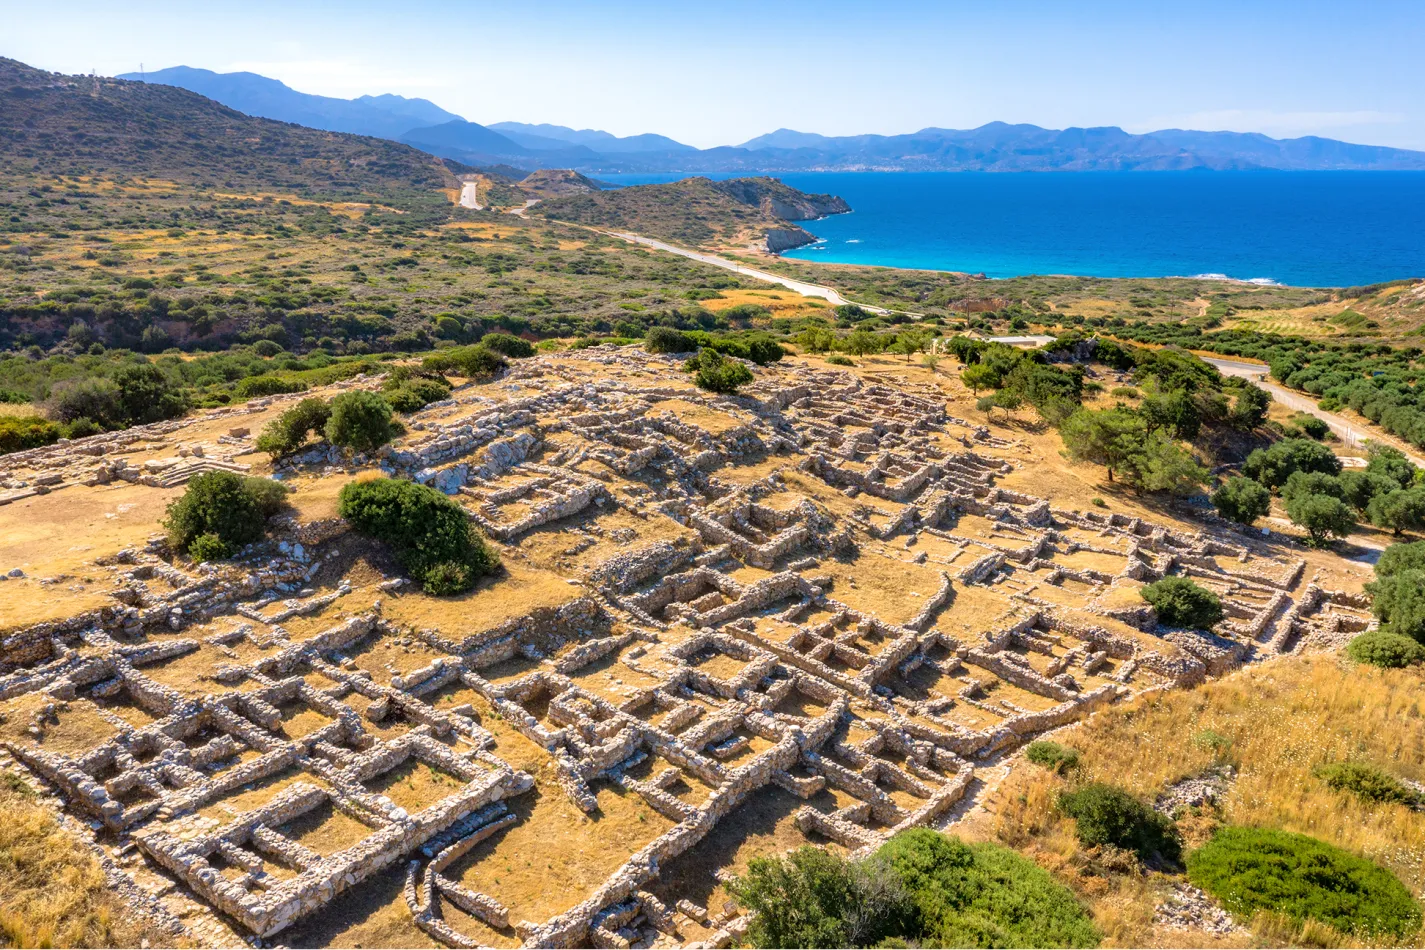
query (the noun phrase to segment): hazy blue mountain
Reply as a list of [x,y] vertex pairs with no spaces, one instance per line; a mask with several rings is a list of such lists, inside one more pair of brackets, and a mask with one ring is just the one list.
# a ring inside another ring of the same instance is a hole
[[409,99],[394,95],[364,96],[350,100],[301,93],[276,80],[247,72],[219,74],[210,70],[179,66],[145,73],[126,73],[116,78],[176,86],[195,92],[249,115],[279,120],[324,130],[356,133],[394,139],[415,127],[436,125],[461,118],[423,99]]
[[400,140],[415,146],[456,150],[467,153],[491,156],[524,156],[528,150],[502,134],[487,127],[460,119],[432,126],[412,129],[400,136]]
[[683,144],[665,136],[649,133],[620,138],[604,131],[591,129],[577,130],[568,127],[549,124],[530,124],[514,122],[497,122],[489,126],[529,148],[538,149],[548,148],[547,142],[554,142],[559,147],[566,147],[570,144],[583,146],[603,154],[616,154],[632,152],[699,151],[693,147]]
[[737,147],[742,149],[757,150],[771,148],[786,149],[809,148],[819,148],[835,142],[835,139],[815,133],[801,132],[785,128],[781,128],[773,132],[758,136],[743,143]]
[[[1349,143],[1316,137],[1277,140],[1262,134],[1168,129],[1135,135],[1116,127],[1045,129],[1034,125],[993,122],[968,131],[932,127],[901,135],[828,136],[783,128],[737,145],[700,150],[654,133],[619,138],[605,131],[503,121],[487,127],[469,122],[427,101],[386,94],[347,100],[300,93],[275,80],[250,73],[223,74],[181,66],[146,74],[146,81],[180,86],[250,115],[281,120],[320,129],[351,132],[396,139],[438,155],[476,164],[506,163],[533,168],[572,168],[592,174],[626,172],[704,173],[708,172],[763,173],[818,170],[946,171],[1297,170],[1425,170],[1425,152]],[[138,73],[118,77],[138,80]]]
[[698,171],[757,169],[771,171],[826,169],[1025,171],[1239,169],[1318,170],[1425,170],[1425,152],[1355,144],[1314,137],[1279,140],[1261,134],[1170,130],[1134,135],[1116,127],[1045,129],[1031,125],[995,122],[970,130],[927,128],[910,134],[830,137],[784,129],[750,140],[739,147],[700,153]]

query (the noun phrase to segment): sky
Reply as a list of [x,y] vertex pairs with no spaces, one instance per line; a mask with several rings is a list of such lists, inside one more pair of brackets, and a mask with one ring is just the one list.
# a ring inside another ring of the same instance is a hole
[[657,132],[699,147],[734,144],[782,127],[830,135],[907,133],[925,127],[970,128],[996,120],[1049,127],[1117,125],[1133,133],[1168,128],[1262,132],[1277,138],[1310,135],[1425,150],[1425,60],[1416,46],[1425,29],[1425,0],[1118,2],[1018,0],[972,3],[897,0],[580,2],[458,2],[454,0],[331,3],[210,0],[40,3],[0,0],[0,54],[58,72],[112,74],[177,65],[262,73],[304,92],[342,97],[386,93],[422,97],[482,125],[505,120],[603,129],[618,135]]

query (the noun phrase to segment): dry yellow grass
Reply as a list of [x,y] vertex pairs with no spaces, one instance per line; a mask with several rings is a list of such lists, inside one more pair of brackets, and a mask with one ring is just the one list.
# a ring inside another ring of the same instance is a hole
[[[1150,799],[1167,786],[1211,766],[1223,756],[1238,768],[1238,777],[1221,804],[1223,822],[1269,827],[1306,834],[1367,857],[1390,869],[1417,895],[1425,884],[1425,814],[1397,805],[1367,805],[1327,787],[1311,773],[1321,763],[1354,759],[1370,762],[1413,781],[1425,774],[1425,692],[1420,673],[1347,666],[1332,656],[1289,658],[1245,669],[1192,690],[1158,693],[1106,711],[1054,737],[1082,752],[1081,780],[1110,782]],[[1022,762],[994,795],[989,834],[1023,851],[1064,878],[1088,902],[1110,946],[1163,945],[1164,933],[1152,926],[1153,910],[1168,879],[1162,874],[1101,874],[1073,837],[1072,822],[1057,813],[1053,803],[1065,780]],[[1344,942],[1320,927],[1299,928],[1265,917],[1252,922],[1251,942],[1261,945],[1330,945]],[[1211,832],[1216,820],[1202,816],[1179,822],[1189,847],[1200,844]],[[1185,932],[1189,941],[1205,942],[1206,934]],[[1244,945],[1245,937],[1218,945]]]
[[139,946],[142,940],[153,946],[171,945],[170,939],[126,915],[122,899],[110,889],[96,859],[59,825],[50,811],[34,802],[32,793],[9,773],[0,774],[0,810],[6,817],[0,824],[0,947],[94,947]]

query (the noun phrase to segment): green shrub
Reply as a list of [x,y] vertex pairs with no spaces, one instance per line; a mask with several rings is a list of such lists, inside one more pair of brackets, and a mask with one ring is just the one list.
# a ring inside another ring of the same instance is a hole
[[757,913],[747,935],[754,946],[767,948],[834,947],[873,947],[906,929],[905,921],[913,911],[904,890],[881,868],[853,861],[817,847],[804,846],[783,857],[753,857],[746,873],[727,886],[730,893],[747,909]]
[[1342,469],[1339,460],[1326,446],[1308,439],[1285,439],[1265,449],[1257,449],[1250,454],[1243,466],[1243,474],[1274,490],[1284,485],[1293,472],[1319,472],[1330,475],[1338,475]]
[[1291,421],[1307,436],[1318,441],[1325,440],[1330,433],[1329,425],[1323,420],[1313,415],[1306,413],[1299,413]]
[[1212,504],[1224,518],[1248,527],[1269,511],[1271,496],[1269,490],[1254,480],[1243,477],[1231,477],[1211,495]]
[[379,394],[361,390],[352,390],[338,395],[331,401],[329,418],[324,427],[325,438],[332,444],[358,452],[371,452],[392,440],[400,431],[394,423],[390,406]]
[[765,365],[779,361],[784,357],[786,351],[776,341],[765,335],[757,335],[747,340],[747,358],[759,365]]
[[282,483],[269,478],[253,476],[243,476],[243,488],[256,504],[260,513],[265,518],[271,517],[286,507],[291,489]]
[[199,474],[190,480],[184,494],[168,506],[164,523],[171,547],[186,554],[199,536],[211,535],[224,545],[234,549],[262,538],[265,519],[262,506],[244,477],[224,470]]
[[1140,392],[1137,388],[1129,386],[1118,386],[1109,391],[1111,395],[1118,398],[1139,398]]
[[1425,540],[1407,543],[1398,543],[1390,545],[1382,554],[1373,568],[1377,578],[1383,579],[1405,570],[1425,570]]
[[61,425],[38,416],[0,416],[0,454],[40,447],[51,444],[64,436]]
[[1345,488],[1339,477],[1319,472],[1305,472],[1299,471],[1293,473],[1281,487],[1281,496],[1286,503],[1299,496],[1310,494],[1319,494],[1345,500]]
[[[1286,511],[1292,522],[1306,529],[1308,533],[1308,542],[1311,546],[1320,547],[1329,544],[1333,538],[1344,538],[1355,528],[1355,518],[1353,512],[1341,499],[1327,494],[1308,493],[1296,495],[1287,500]],[[1371,504],[1375,505],[1380,499],[1374,499]]]
[[1195,629],[1209,629],[1222,619],[1223,612],[1220,600],[1217,595],[1184,577],[1170,576],[1141,588],[1140,595],[1155,608],[1160,623],[1170,627],[1187,627]]
[[425,357],[422,362],[422,368],[430,372],[449,373],[476,381],[486,381],[493,378],[508,366],[508,360],[503,356],[482,344],[450,348]]
[[691,352],[696,349],[696,345],[688,335],[672,328],[660,326],[656,326],[649,329],[644,338],[644,347],[647,352],[655,354],[667,354]]
[[1032,763],[1058,773],[1064,773],[1077,767],[1079,763],[1079,754],[1077,750],[1049,740],[1039,740],[1029,744],[1025,751],[1026,759]]
[[930,829],[916,828],[897,835],[878,850],[874,860],[887,864],[915,906],[916,918],[904,936],[922,946],[949,947],[1094,947],[1101,937],[1073,895],[1047,872],[1011,850],[989,843],[967,844]]
[[826,357],[826,362],[830,364],[844,366],[856,366],[855,362],[848,357],[841,354],[832,354]]
[[452,388],[441,380],[422,378],[413,378],[391,386],[383,386],[383,396],[394,411],[404,413],[414,412],[429,404],[448,398]]
[[1093,947],[1101,937],[1071,893],[1036,865],[1010,850],[990,843],[966,844],[929,829],[919,828],[897,834],[868,859],[855,861],[810,845],[782,857],[758,857],[751,860],[747,873],[730,884],[729,891],[745,908],[756,913],[748,938],[755,947],[901,947],[909,945],[953,947]]
[[508,333],[497,332],[484,335],[478,344],[489,350],[510,358],[525,358],[532,357],[535,353],[534,346],[528,341]]
[[241,399],[246,399],[305,391],[309,386],[300,380],[271,375],[262,375],[241,379],[234,388],[234,394]]
[[188,546],[187,553],[192,560],[199,563],[226,559],[232,555],[232,548],[214,533],[204,533],[193,539]]
[[1278,913],[1297,923],[1315,919],[1345,933],[1370,937],[1387,936],[1404,939],[1417,934],[1421,923],[1420,908],[1400,881],[1389,871],[1372,862],[1308,836],[1270,829],[1230,827],[1221,828],[1208,843],[1187,857],[1187,872],[1191,883],[1212,895],[1233,915],[1244,921],[1260,910]]
[[277,417],[269,421],[257,438],[255,444],[257,449],[267,453],[274,459],[293,453],[303,446],[312,431],[323,432],[330,415],[330,407],[323,399],[310,397],[300,401]]
[[754,377],[749,369],[741,363],[725,357],[714,349],[704,347],[698,355],[689,359],[684,366],[685,371],[693,373],[695,384],[700,388],[719,394],[731,394],[736,392],[741,386],[751,382]]
[[1411,568],[1398,571],[1365,585],[1365,591],[1371,595],[1373,613],[1380,618],[1386,631],[1408,637],[1425,645],[1425,571]]
[[1385,668],[1402,668],[1425,661],[1425,646],[1410,637],[1384,630],[1376,630],[1361,634],[1350,641],[1346,653],[1351,660]]
[[98,434],[103,431],[102,427],[93,421],[85,417],[81,417],[72,421],[63,427],[63,438],[78,439]]
[[475,530],[463,508],[433,488],[397,478],[348,483],[339,494],[339,513],[361,531],[389,544],[405,569],[431,594],[443,595],[469,590],[479,578],[498,569],[498,559]]
[[1118,787],[1102,783],[1094,783],[1059,795],[1058,806],[1065,814],[1075,819],[1077,836],[1081,844],[1087,847],[1111,846],[1133,851],[1146,860],[1156,855],[1173,862],[1180,856],[1180,842],[1173,822]]
[[1344,471],[1339,478],[1344,494],[1343,499],[1359,512],[1365,512],[1374,498],[1399,490],[1400,485],[1392,479],[1382,474],[1365,471]]
[[1371,804],[1389,803],[1413,806],[1420,800],[1420,796],[1393,776],[1369,764],[1358,762],[1343,762],[1322,765],[1316,768],[1313,774],[1334,790],[1353,794],[1364,802]]

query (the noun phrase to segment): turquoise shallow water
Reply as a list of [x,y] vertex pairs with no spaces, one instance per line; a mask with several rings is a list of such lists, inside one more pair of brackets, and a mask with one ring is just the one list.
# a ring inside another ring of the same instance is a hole
[[[804,224],[824,241],[789,253],[786,257],[818,261],[964,271],[1000,278],[1030,274],[1070,274],[1112,277],[1151,277],[1213,274],[1302,286],[1347,286],[1425,275],[1425,173],[1389,172],[855,173],[830,172],[777,175],[788,184],[805,191],[834,193],[846,199],[854,212]],[[603,175],[619,185],[674,180],[682,175]]]

